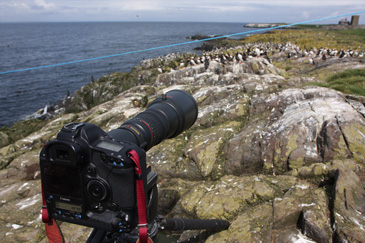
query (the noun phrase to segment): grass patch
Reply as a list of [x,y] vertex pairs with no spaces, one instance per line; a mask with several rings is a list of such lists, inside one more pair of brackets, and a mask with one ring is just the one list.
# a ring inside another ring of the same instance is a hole
[[324,47],[340,49],[357,49],[361,46],[363,49],[365,41],[365,29],[358,29],[336,30],[323,30],[314,28],[312,29],[284,30],[279,30],[271,31],[266,33],[254,35],[247,37],[242,40],[241,39],[242,43],[252,43],[259,42],[263,43],[268,42],[286,44],[284,43],[290,42],[299,46],[303,49],[307,49]]
[[301,25],[296,25],[297,28],[304,29],[321,29],[323,25],[319,25],[305,24],[299,24]]
[[331,88],[344,93],[349,94],[353,94],[358,95],[365,96],[365,70],[361,69],[349,69],[337,74],[333,75],[326,79],[327,83],[310,83],[306,85],[314,85],[324,87]]
[[357,48],[364,48],[365,38],[365,29],[349,29],[345,30],[331,30],[330,32],[337,35],[342,38],[338,40],[339,43],[344,42],[349,43],[352,45],[353,42],[358,43],[358,46],[354,46]]

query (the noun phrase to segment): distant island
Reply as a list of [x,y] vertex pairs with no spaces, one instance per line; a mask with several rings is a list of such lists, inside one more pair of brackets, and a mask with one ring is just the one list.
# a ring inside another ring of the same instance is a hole
[[360,16],[358,15],[352,15],[350,21],[347,20],[347,18],[342,19],[337,23],[339,24],[329,24],[323,25],[313,24],[298,24],[291,26],[286,26],[291,24],[286,23],[250,23],[243,26],[246,28],[270,28],[281,27],[276,29],[323,29],[330,30],[351,29],[364,29],[365,25],[359,25],[359,20]]
[[[288,24],[282,23],[250,23],[243,26],[246,28],[272,28],[281,26],[286,25]],[[284,26],[286,27],[282,27],[280,28],[291,29],[297,29],[297,27],[295,26]]]

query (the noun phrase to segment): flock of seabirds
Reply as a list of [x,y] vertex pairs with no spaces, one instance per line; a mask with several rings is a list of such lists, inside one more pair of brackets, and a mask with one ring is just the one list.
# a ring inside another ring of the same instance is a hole
[[[241,63],[250,59],[262,57],[263,62],[272,63],[272,59],[291,59],[304,58],[311,65],[331,59],[364,58],[365,50],[360,50],[344,49],[338,50],[335,48],[322,47],[320,48],[302,49],[298,46],[289,42],[285,44],[261,43],[248,44],[225,50],[218,48],[209,52],[205,52],[200,56],[192,56],[186,60],[180,62],[180,68],[202,64],[204,64],[206,71],[209,67],[210,62],[216,62],[224,64]],[[163,72],[160,66],[157,70],[161,73]],[[170,56],[168,59],[175,58]]]
[[[265,43],[253,43],[228,49],[218,48],[208,52],[204,52],[201,56],[189,53],[184,54],[176,53],[169,54],[163,57],[155,58],[161,61],[169,61],[178,59],[182,60],[179,64],[180,69],[186,67],[204,64],[205,70],[208,70],[211,62],[216,62],[224,65],[227,64],[242,63],[254,58],[261,58],[261,61],[267,64],[272,63],[272,59],[276,60],[304,58],[311,65],[315,65],[319,62],[323,62],[329,59],[339,59],[358,58],[361,60],[364,56],[365,50],[338,50],[334,48],[332,49],[326,47],[307,49],[302,49],[298,46],[289,42],[285,44]],[[66,98],[59,104],[49,107],[46,105],[44,109],[39,113],[31,117],[45,119],[52,117],[56,112],[53,110],[57,110],[58,106],[65,106],[65,102],[70,100],[70,94],[68,93]],[[144,84],[142,75],[138,76],[140,84]],[[163,73],[161,66],[158,66],[158,72]],[[150,61],[151,59],[147,60],[143,60],[141,63]],[[92,76],[92,82],[95,81]]]

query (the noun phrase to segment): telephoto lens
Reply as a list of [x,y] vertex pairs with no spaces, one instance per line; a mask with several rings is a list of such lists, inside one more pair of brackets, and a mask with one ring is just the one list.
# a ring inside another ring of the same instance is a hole
[[128,141],[136,144],[145,151],[158,144],[167,138],[171,138],[175,137],[192,126],[196,121],[198,114],[198,107],[194,98],[187,92],[183,90],[172,90],[156,99],[149,105],[145,111],[140,113],[135,117],[123,123],[120,127],[109,132],[108,134],[118,141]]

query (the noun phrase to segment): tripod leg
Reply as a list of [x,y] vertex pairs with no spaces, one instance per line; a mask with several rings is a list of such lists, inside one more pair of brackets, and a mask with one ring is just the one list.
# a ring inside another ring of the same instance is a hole
[[106,231],[98,229],[94,229],[90,235],[86,243],[99,243],[103,242],[104,238],[106,234]]
[[175,231],[194,230],[203,230],[214,231],[218,232],[227,229],[230,225],[229,221],[223,220],[219,220],[211,219],[207,220],[193,219],[188,219],[173,218],[169,219],[162,219],[160,225],[160,229]]

